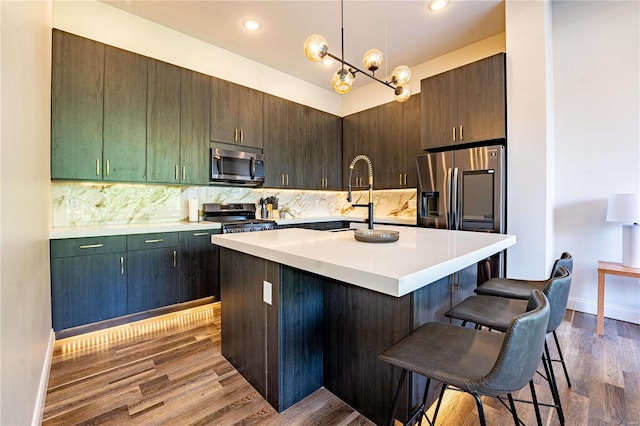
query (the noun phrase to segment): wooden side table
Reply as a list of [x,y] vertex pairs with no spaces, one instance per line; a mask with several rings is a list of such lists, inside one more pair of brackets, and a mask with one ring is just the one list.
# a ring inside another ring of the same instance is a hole
[[598,261],[598,286],[597,309],[597,322],[596,331],[598,335],[602,336],[604,333],[604,301],[605,279],[606,274],[623,276],[636,278],[640,278],[640,268],[633,268],[622,266],[622,264],[617,262]]

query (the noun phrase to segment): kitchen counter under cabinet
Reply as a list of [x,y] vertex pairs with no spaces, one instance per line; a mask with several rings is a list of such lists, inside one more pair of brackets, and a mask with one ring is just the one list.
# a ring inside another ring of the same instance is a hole
[[[351,232],[323,232],[306,229],[288,229],[265,232],[218,235],[211,237],[213,243],[220,246],[220,267],[222,306],[222,353],[267,400],[278,411],[284,410],[323,386],[378,425],[386,423],[400,371],[377,359],[381,352],[427,321],[445,321],[444,313],[451,304],[450,275],[455,274],[474,282],[476,262],[516,243],[515,236],[384,225],[375,227],[400,231],[400,241],[384,244],[369,244],[356,241]],[[408,414],[421,403],[423,386],[416,375],[404,386],[398,418],[406,422]]]

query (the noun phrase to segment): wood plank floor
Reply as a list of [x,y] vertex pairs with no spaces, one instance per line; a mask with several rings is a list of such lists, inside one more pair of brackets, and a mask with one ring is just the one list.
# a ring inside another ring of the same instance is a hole
[[[43,421],[44,425],[135,424],[146,425],[222,425],[245,424],[274,425],[372,425],[367,419],[326,390],[321,389],[279,415],[220,354],[220,303],[197,308],[96,333],[58,341],[55,345]],[[558,364],[556,369],[567,425],[640,425],[640,325],[605,319],[605,337],[595,336],[595,316],[569,311],[557,332],[568,362],[572,388],[568,387]],[[438,417],[438,425],[478,425],[475,403],[470,396],[455,392],[447,392]],[[494,398],[483,399],[488,423],[494,425],[513,425],[509,413]],[[533,410],[529,404],[517,403],[519,414],[526,424],[536,424]],[[546,381],[537,378],[536,390],[541,401],[551,401]],[[542,407],[543,421],[548,425],[560,424],[554,409]],[[530,399],[526,388],[518,394],[523,399]]]

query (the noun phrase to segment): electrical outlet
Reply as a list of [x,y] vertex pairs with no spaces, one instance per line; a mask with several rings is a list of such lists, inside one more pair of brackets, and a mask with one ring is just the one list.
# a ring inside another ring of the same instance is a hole
[[263,281],[263,301],[268,304],[272,306],[272,283],[271,283],[267,281]]

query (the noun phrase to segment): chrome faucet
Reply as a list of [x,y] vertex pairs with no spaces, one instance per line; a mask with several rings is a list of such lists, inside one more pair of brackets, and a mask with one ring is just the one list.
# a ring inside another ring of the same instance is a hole
[[373,170],[372,163],[369,157],[361,154],[356,156],[351,162],[349,166],[350,171],[349,173],[348,194],[347,201],[351,203],[352,201],[351,188],[352,190],[351,182],[352,172],[356,163],[360,160],[366,161],[368,168],[368,180],[369,196],[369,200],[368,204],[352,204],[352,207],[368,207],[368,216],[367,220],[369,229],[373,229],[373,221],[374,217],[373,208]]

